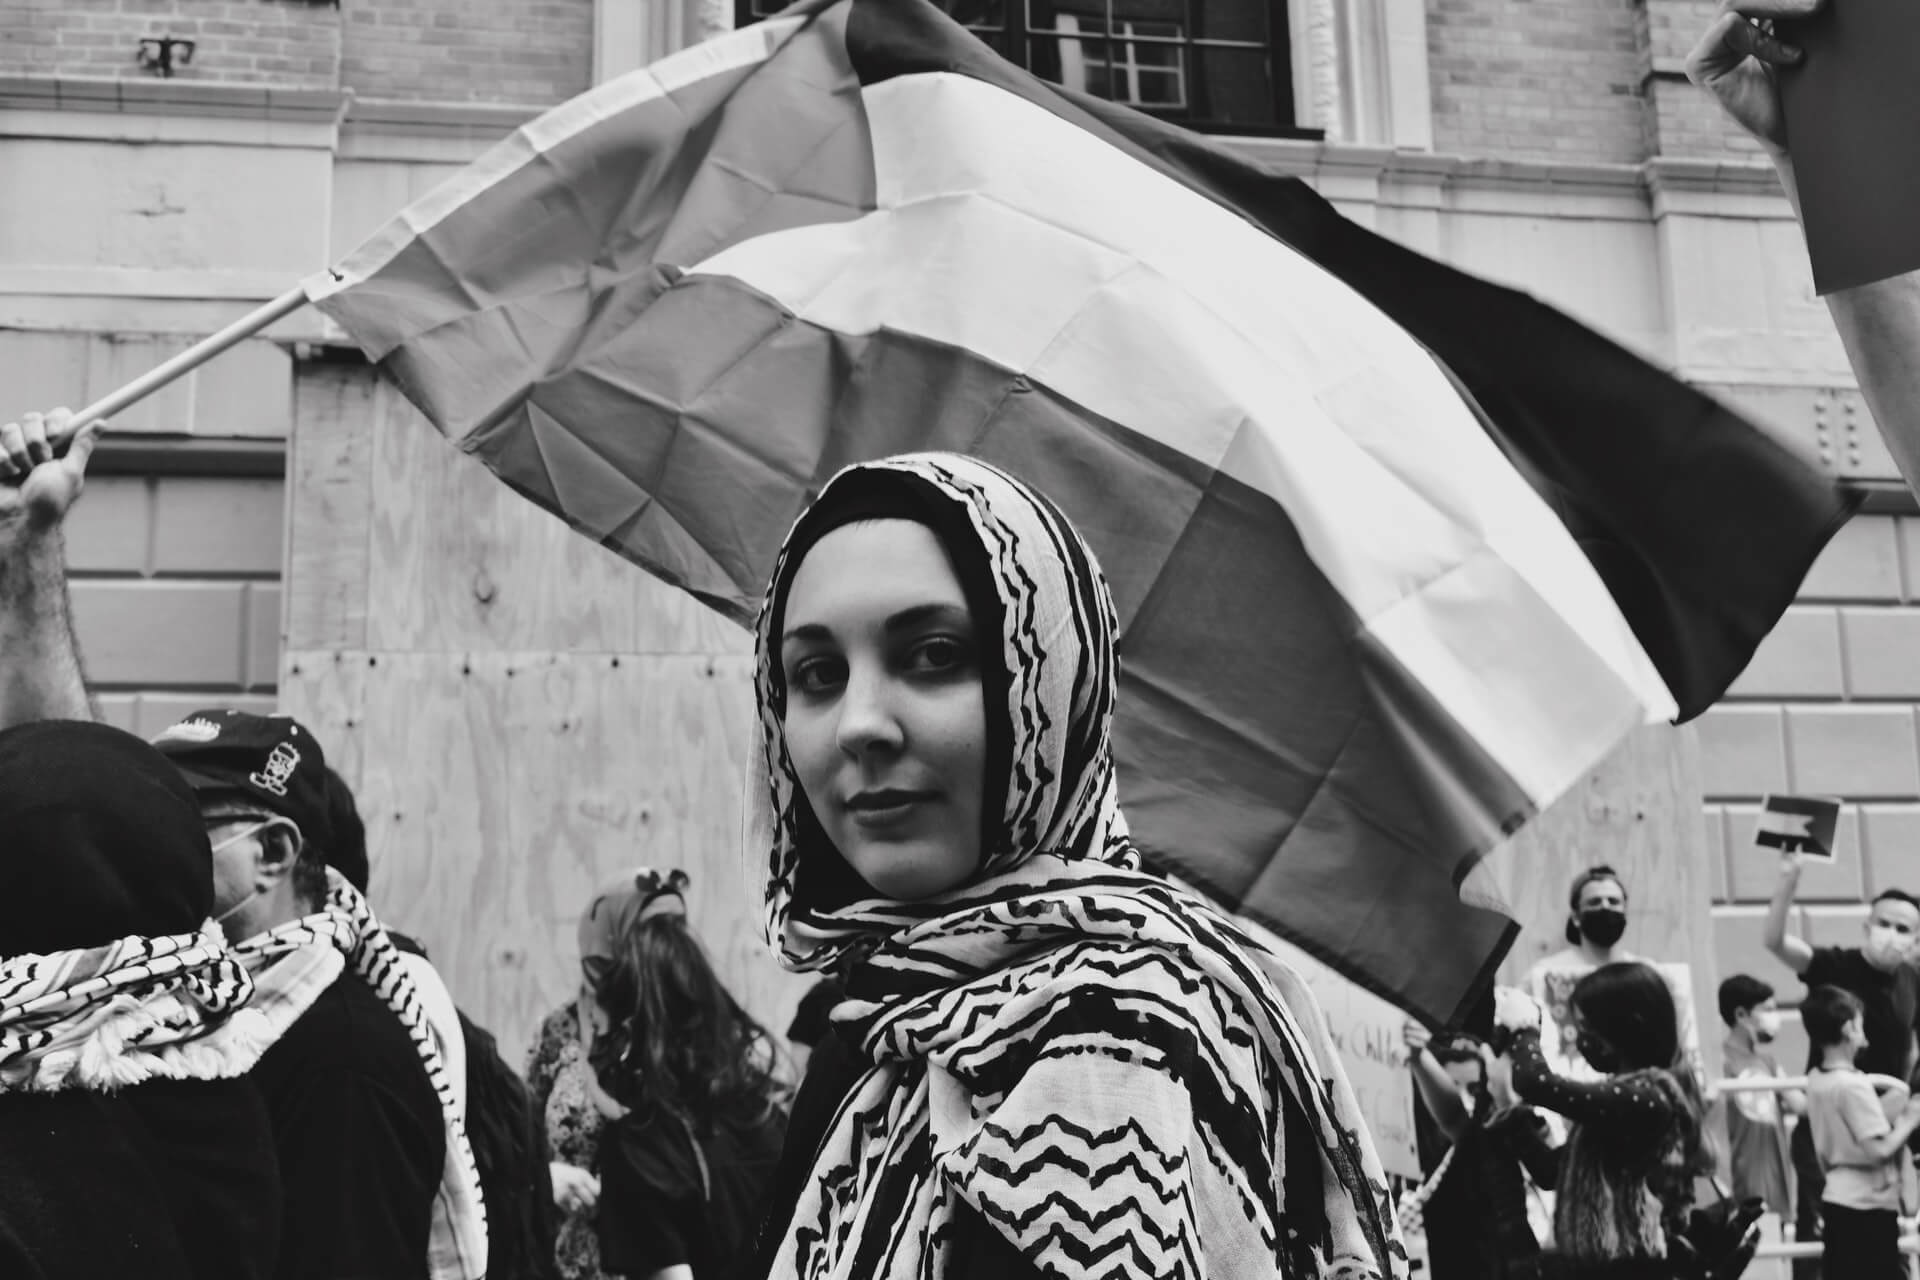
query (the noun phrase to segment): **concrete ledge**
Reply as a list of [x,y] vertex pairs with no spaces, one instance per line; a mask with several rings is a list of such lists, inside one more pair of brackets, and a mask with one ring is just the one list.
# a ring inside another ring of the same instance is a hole
[[328,152],[336,148],[339,122],[352,96],[351,91],[196,81],[11,75],[0,75],[0,138],[315,149]]
[[43,76],[0,73],[0,109],[22,109],[229,117],[332,124],[352,97],[351,90],[277,87],[270,85],[148,78]]
[[480,154],[484,149],[549,108],[532,105],[415,101],[356,98],[344,119],[338,150],[341,159],[464,163]]
[[1688,216],[1796,221],[1773,166],[1763,159],[1741,160],[1716,160],[1675,157],[1657,157],[1640,166],[1655,221],[1671,216]]

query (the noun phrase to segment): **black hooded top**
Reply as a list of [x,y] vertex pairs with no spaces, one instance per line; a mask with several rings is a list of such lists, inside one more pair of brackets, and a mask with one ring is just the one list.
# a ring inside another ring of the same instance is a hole
[[[75,1090],[51,1094],[0,1092],[0,1275],[12,1280],[77,1280],[136,1275],[148,1280],[252,1280],[269,1275],[277,1249],[281,1191],[267,1114],[251,1081],[152,1080],[111,1094]],[[44,722],[0,731],[0,957],[86,948],[134,934],[153,936],[197,932],[212,911],[213,887],[210,847],[193,794],[166,759],[133,735],[96,723]]]

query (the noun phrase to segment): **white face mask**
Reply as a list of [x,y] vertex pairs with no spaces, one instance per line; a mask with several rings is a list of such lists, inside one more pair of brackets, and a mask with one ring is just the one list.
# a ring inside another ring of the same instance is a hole
[[1868,928],[1865,950],[1867,957],[1881,969],[1892,969],[1911,957],[1912,943],[1910,937],[1889,926],[1873,925]]
[[1777,1010],[1762,1010],[1754,1012],[1753,1023],[1757,1039],[1763,1043],[1772,1041],[1777,1037],[1782,1023],[1782,1014]]

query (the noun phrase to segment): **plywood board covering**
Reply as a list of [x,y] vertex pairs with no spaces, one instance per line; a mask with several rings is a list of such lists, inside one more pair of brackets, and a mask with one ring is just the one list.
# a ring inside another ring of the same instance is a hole
[[1515,984],[1535,961],[1566,946],[1563,931],[1568,915],[1567,893],[1573,877],[1593,863],[1607,863],[1621,873],[1629,898],[1625,948],[1651,961],[1686,963],[1691,967],[1696,1024],[1710,1076],[1718,1073],[1717,976],[1709,922],[1711,895],[1708,834],[1702,810],[1699,753],[1694,728],[1661,725],[1641,729],[1587,776],[1584,783],[1522,830],[1509,849],[1492,859],[1491,870],[1524,931],[1501,969],[1501,981]]

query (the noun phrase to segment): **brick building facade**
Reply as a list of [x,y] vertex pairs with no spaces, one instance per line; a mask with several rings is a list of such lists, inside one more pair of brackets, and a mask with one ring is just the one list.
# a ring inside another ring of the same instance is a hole
[[[1758,923],[1773,864],[1747,847],[1756,803],[1768,790],[1824,791],[1850,799],[1838,867],[1807,878],[1805,925],[1817,941],[1853,938],[1865,896],[1888,883],[1920,888],[1920,672],[1906,645],[1920,634],[1920,523],[1870,425],[1807,270],[1796,225],[1759,155],[1683,77],[1681,59],[1713,9],[1710,0],[1300,0],[1267,6],[1260,32],[1273,60],[1258,71],[1272,119],[1231,125],[1234,146],[1305,176],[1356,218],[1437,257],[1539,294],[1682,375],[1745,403],[1874,492],[1872,508],[1843,533],[1737,690],[1701,723],[1720,971],[1780,972],[1758,949]],[[0,215],[0,413],[90,399],[320,267],[535,110],[757,12],[728,0],[14,0],[0,8],[0,169],[10,180]],[[148,732],[192,702],[272,702],[277,668],[282,563],[286,437],[334,384],[316,373],[337,334],[306,312],[119,419],[73,537],[80,628],[110,716]],[[1014,0],[955,0],[950,9],[1015,50],[1050,42],[1055,71],[1102,75],[1114,96],[1199,102],[1200,78],[1245,57],[1207,48],[1208,33],[1246,34],[1247,0],[1131,0],[1009,8]],[[171,38],[169,75],[149,65]],[[1253,101],[1240,85],[1217,100]]]

